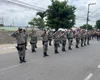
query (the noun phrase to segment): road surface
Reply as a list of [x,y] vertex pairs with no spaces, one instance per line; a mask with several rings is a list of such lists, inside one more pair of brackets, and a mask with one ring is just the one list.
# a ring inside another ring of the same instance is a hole
[[[49,47],[48,51],[49,57],[43,57],[43,51],[42,46],[41,46],[35,50],[38,52],[32,54],[29,46],[28,49],[26,52],[26,58],[27,62],[25,63],[20,64],[19,62],[18,55],[16,50],[13,50],[13,52],[10,51],[5,54],[0,54],[0,80],[100,80],[100,42],[95,40],[92,40],[90,43],[90,45],[82,48],[81,46],[78,50],[77,48],[76,50],[75,45],[74,43],[72,47],[74,49],[71,51],[70,52],[67,48],[69,47],[66,47],[67,51],[62,53],[61,48],[59,48],[59,54],[54,54],[54,51],[53,46]],[[4,52],[2,51],[4,50],[0,50],[0,53]]]

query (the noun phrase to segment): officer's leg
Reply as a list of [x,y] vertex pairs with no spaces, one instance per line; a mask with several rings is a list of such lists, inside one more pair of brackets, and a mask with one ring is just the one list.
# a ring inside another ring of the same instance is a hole
[[59,40],[57,44],[58,46],[59,48],[60,46],[61,41]]
[[72,44],[71,38],[69,41],[69,50],[72,50],[71,46]]
[[27,51],[27,42],[25,42],[25,48]]
[[49,46],[51,46],[51,39],[49,39]]
[[81,39],[81,47],[83,47],[83,39]]
[[54,44],[55,54],[59,53],[58,50],[59,45],[56,41]]
[[87,45],[89,45],[89,38],[87,38]]
[[84,46],[86,46],[86,37],[84,40]]
[[65,49],[66,43],[66,41],[63,41],[62,44],[62,51],[67,51]]
[[78,48],[78,43],[76,38],[76,48]]
[[22,60],[21,51],[18,51],[20,62],[21,64],[22,62]]
[[52,44],[51,45],[52,39],[50,39],[50,47]]
[[47,50],[48,44],[44,42],[43,47],[44,58],[45,57],[50,55],[47,54]]
[[35,44],[35,48],[37,48],[37,41]]
[[62,41],[62,51],[64,51],[64,41]]
[[23,62],[26,62],[25,57],[25,45],[22,45],[23,49],[22,48],[23,58]]
[[76,38],[76,48],[80,48],[78,46],[79,42],[78,38],[77,40]]

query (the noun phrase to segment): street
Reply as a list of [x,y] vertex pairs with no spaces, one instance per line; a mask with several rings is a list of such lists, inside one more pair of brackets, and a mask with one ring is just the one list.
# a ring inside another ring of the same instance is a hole
[[[54,47],[52,46],[49,47],[48,50],[49,57],[43,57],[43,51],[42,46],[37,48],[36,51],[38,52],[34,53],[31,53],[31,51],[30,46],[26,52],[26,61],[28,62],[20,64],[19,62],[18,55],[18,54],[16,50],[12,52],[9,52],[5,54],[0,54],[0,80],[100,80],[100,42],[95,40],[92,40],[89,45],[85,47],[81,47],[78,49],[75,48],[75,44],[73,44],[72,49],[73,49],[72,51],[68,50],[68,46],[66,48],[66,52],[62,52],[61,50],[61,46],[59,49],[59,54],[54,54]],[[2,50],[0,50],[0,53],[2,53]],[[68,45],[68,43],[66,44]]]

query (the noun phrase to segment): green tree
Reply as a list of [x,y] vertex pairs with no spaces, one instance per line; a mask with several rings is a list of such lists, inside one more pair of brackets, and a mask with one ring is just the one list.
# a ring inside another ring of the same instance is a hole
[[94,26],[98,29],[100,29],[100,20],[97,20],[96,22],[96,26]]
[[75,12],[76,8],[73,6],[67,5],[67,2],[65,1],[59,2],[61,1],[55,0],[50,1],[53,3],[49,6],[48,5],[47,16],[47,25],[51,28],[55,28],[57,30],[60,28],[65,28],[70,29],[75,23]]
[[[93,29],[92,25],[89,25],[88,23],[88,30],[93,30]],[[81,29],[86,29],[86,24],[82,25],[84,26],[80,26]]]
[[45,24],[44,26],[44,21],[40,18],[34,18],[28,23],[34,27],[35,26],[37,26],[39,28],[44,28]]
[[42,12],[37,12],[36,14],[40,16],[41,27],[39,28],[44,28],[45,27],[45,23],[44,18],[46,15],[46,11]]
[[41,19],[44,19],[45,15],[46,17],[46,12],[45,11],[43,12],[37,12],[36,14],[40,16]]

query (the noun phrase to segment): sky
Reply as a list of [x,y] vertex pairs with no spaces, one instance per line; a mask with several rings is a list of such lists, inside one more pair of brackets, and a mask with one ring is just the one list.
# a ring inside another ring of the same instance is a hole
[[[51,0],[0,0],[0,23],[2,22],[1,18],[3,17],[4,23],[6,25],[12,25],[14,24],[16,26],[27,26],[29,21],[31,21],[33,17],[36,17],[36,12],[37,12],[36,10],[32,9],[31,8],[35,8],[36,9],[38,7],[40,8],[38,8],[39,10],[38,11],[47,9],[47,7],[51,4]],[[74,26],[78,27],[84,24],[86,24],[86,18],[87,14],[88,4],[93,3],[97,3],[94,5],[90,5],[90,19],[89,24],[93,25],[94,27],[96,20],[100,19],[100,0],[68,0],[68,4],[71,5],[75,6],[76,8],[76,13],[75,11],[76,17],[76,25]],[[27,6],[32,7],[30,8],[28,8],[18,5],[10,3],[12,2],[20,4],[23,4],[20,2],[28,3],[23,5],[25,5],[30,4]],[[93,13],[96,9],[97,11],[94,13]],[[61,1],[65,1],[63,0],[58,0]]]

